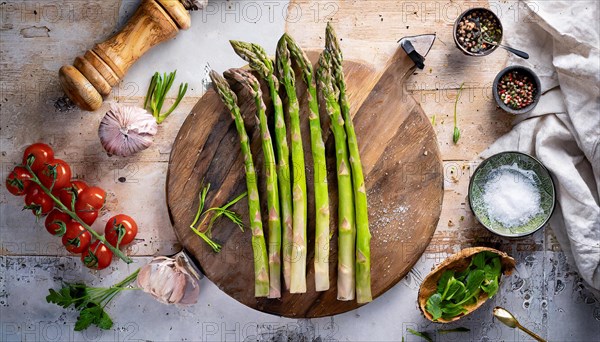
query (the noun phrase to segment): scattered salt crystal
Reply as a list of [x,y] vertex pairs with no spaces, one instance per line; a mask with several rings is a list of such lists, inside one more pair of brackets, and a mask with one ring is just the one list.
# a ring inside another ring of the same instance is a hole
[[486,207],[488,213],[488,217],[493,221],[501,223],[504,227],[511,228],[525,224],[542,211],[540,204],[540,194],[535,185],[534,175],[533,171],[520,169],[516,164],[502,166],[490,174],[483,188],[483,201]]

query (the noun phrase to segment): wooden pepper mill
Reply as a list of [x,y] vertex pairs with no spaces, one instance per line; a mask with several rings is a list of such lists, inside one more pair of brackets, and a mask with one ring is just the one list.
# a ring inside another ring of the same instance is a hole
[[188,11],[179,0],[142,0],[141,4],[137,10],[121,31],[102,43],[97,44],[83,55],[76,57],[73,66],[69,65],[63,66],[59,71],[59,78],[61,86],[66,94],[76,105],[85,110],[92,111],[100,107],[104,96],[109,94],[113,86],[117,85],[124,77],[130,67],[147,51],[154,46],[175,36],[180,29],[185,30],[191,26],[191,19]]

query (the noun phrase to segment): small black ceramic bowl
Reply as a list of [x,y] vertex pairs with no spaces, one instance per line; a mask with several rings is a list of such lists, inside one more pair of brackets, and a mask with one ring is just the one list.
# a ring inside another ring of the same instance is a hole
[[[500,20],[492,11],[486,8],[481,8],[479,7],[466,10],[457,17],[453,27],[453,37],[456,45],[460,51],[469,56],[479,57],[489,55],[499,47],[497,45],[487,44],[485,48],[479,49],[477,51],[473,51],[474,49],[466,46],[466,39],[469,39],[472,43],[473,38],[479,38],[484,32],[481,31],[482,27],[482,23],[485,27],[484,18],[494,24],[493,32],[486,28],[485,37],[494,37],[493,42],[500,44],[502,40],[503,30]],[[470,32],[472,36],[470,38],[464,37],[461,38],[461,21],[479,29]]]
[[[534,109],[538,102],[541,94],[541,84],[537,75],[529,68],[522,66],[515,65],[507,67],[498,73],[494,80],[492,88],[494,98],[499,107],[509,113],[516,115],[527,113]],[[499,93],[499,83],[503,76],[511,72],[515,72],[515,71],[528,77],[528,79],[532,80],[534,88],[533,91],[533,99],[532,103],[525,107],[518,109],[516,109],[504,103]]]

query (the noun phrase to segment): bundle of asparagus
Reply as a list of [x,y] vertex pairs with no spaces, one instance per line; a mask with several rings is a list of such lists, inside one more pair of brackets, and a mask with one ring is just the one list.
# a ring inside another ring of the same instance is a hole
[[269,293],[269,266],[267,262],[267,250],[263,231],[258,188],[257,185],[257,179],[250,147],[249,139],[245,129],[244,122],[237,104],[237,98],[225,79],[213,70],[209,73],[213,86],[223,102],[230,112],[234,121],[239,137],[242,152],[244,159],[248,197],[248,211],[250,219],[250,226],[252,233],[252,242],[254,257],[255,283],[255,297],[266,297]]
[[[314,175],[315,210],[315,287],[317,291],[329,290],[329,201],[325,151],[319,115],[317,84],[322,96],[325,109],[330,118],[336,150],[336,172],[338,187],[338,278],[337,282],[338,300],[353,300],[356,292],[357,303],[365,303],[372,300],[370,266],[370,238],[366,191],[357,138],[352,121],[342,65],[343,58],[333,27],[328,23],[326,31],[326,48],[320,56],[315,79],[312,64],[291,36],[284,34],[277,44],[276,69],[262,47],[251,43],[231,41],[232,47],[268,85],[274,111],[275,150],[269,130],[259,82],[250,72],[240,69],[231,69],[224,73],[228,79],[241,83],[255,100],[257,121],[261,132],[267,190],[269,256],[267,265],[265,238],[263,234],[256,178],[248,140],[235,96],[224,79],[213,71],[210,75],[217,91],[232,114],[238,131],[245,162],[254,253],[256,296],[280,297],[281,247],[283,242],[283,273],[286,288],[292,293],[306,293],[307,225],[307,190],[299,105],[296,89],[293,62],[298,67],[308,90],[309,122]],[[292,167],[290,171],[290,152],[282,102],[279,96],[280,81],[288,100],[287,112],[289,117]]]

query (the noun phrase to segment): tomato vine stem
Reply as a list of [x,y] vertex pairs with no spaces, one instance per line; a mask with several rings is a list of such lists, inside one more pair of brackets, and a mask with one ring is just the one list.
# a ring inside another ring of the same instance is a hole
[[108,248],[115,255],[122,260],[129,264],[134,261],[122,252],[122,251],[108,243],[104,236],[98,233],[88,225],[80,218],[79,218],[75,212],[68,209],[59,199],[54,196],[50,190],[43,185],[37,176],[32,170],[29,162],[23,166],[31,173],[31,178],[30,180],[36,184],[55,202],[55,206],[59,208],[63,212],[70,216],[74,220],[83,226],[94,238],[98,240]]

